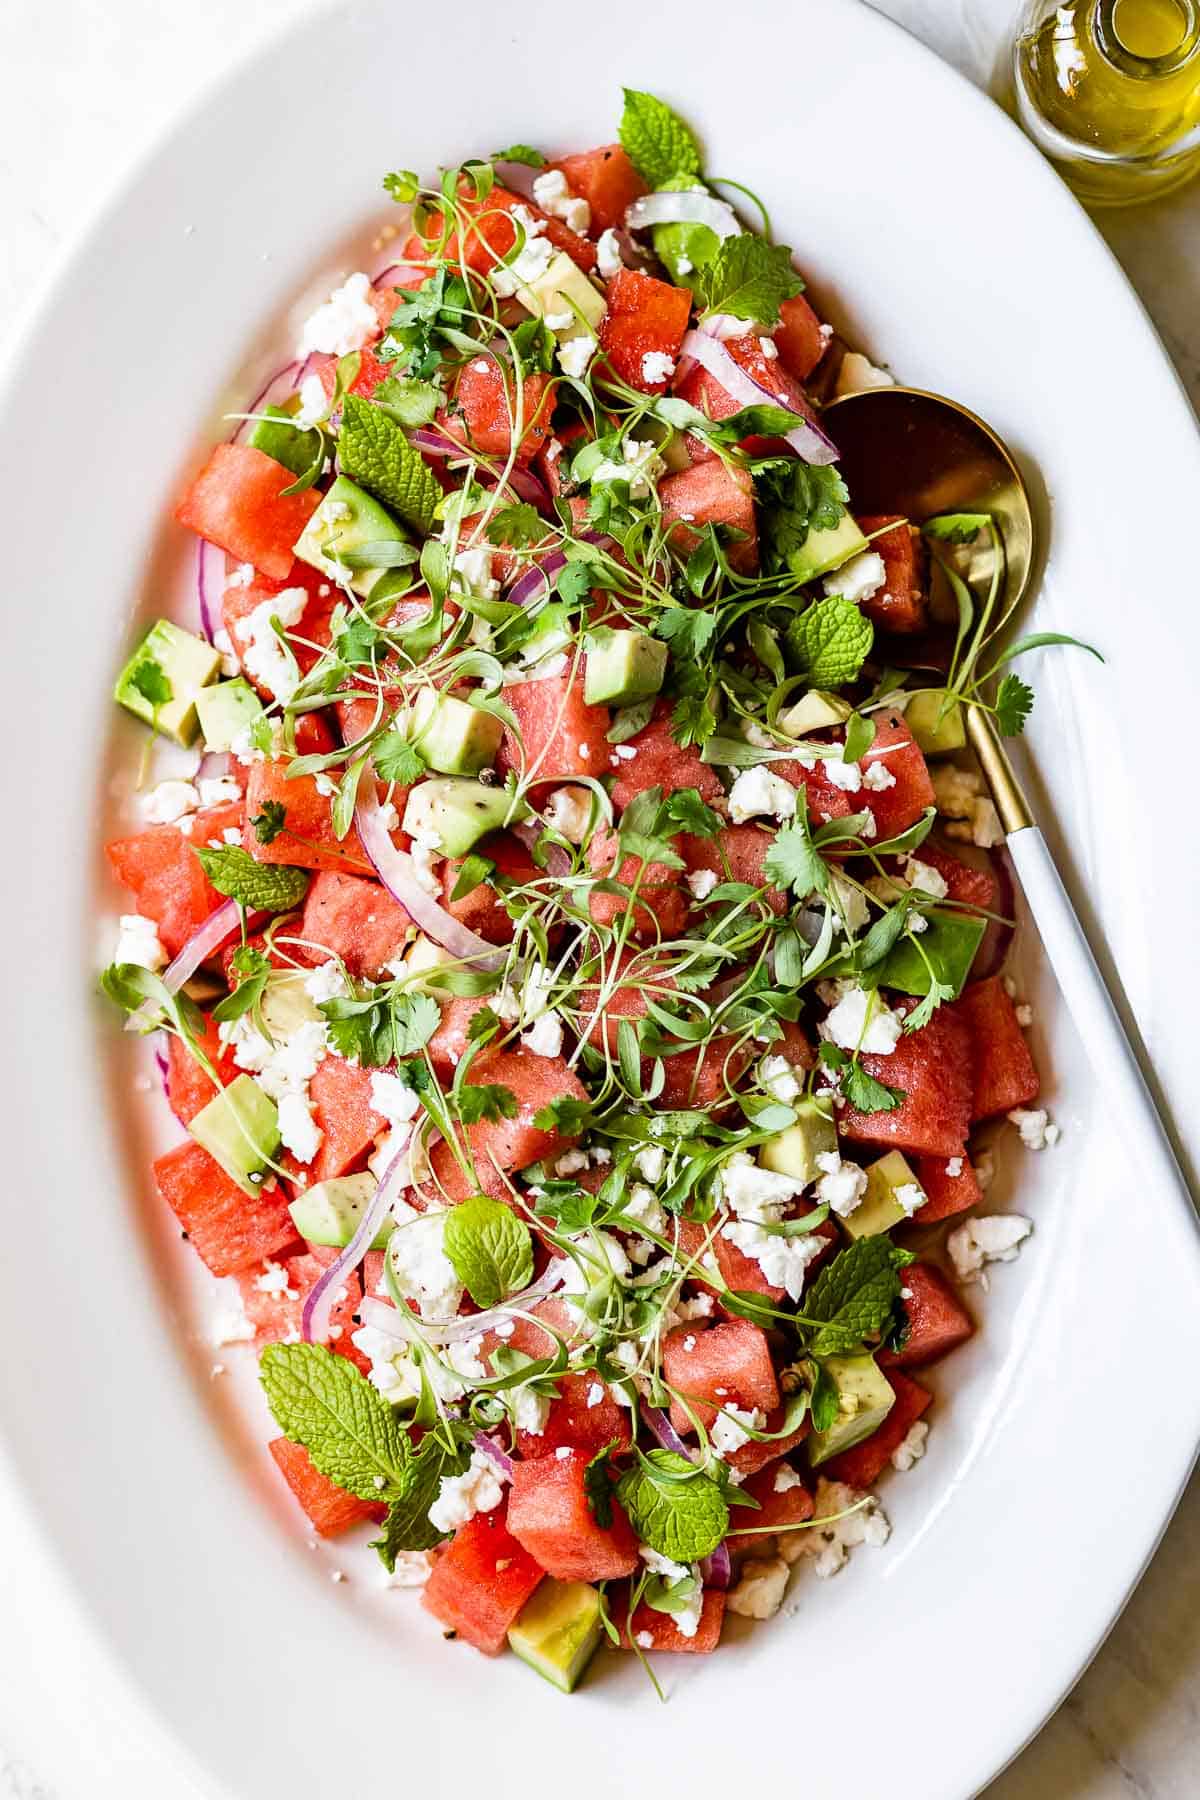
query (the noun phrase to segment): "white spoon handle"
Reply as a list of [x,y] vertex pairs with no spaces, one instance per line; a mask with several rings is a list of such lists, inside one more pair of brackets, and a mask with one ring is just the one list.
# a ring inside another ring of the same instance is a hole
[[1119,1015],[1040,829],[1034,824],[1010,833],[1006,843],[1050,964],[1140,1182],[1172,1187],[1189,1204],[1189,1192],[1155,1103]]

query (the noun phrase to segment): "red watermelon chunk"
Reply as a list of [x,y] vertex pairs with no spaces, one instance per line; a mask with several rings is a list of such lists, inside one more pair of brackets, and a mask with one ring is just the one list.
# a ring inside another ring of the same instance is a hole
[[664,1057],[665,1082],[656,1104],[668,1109],[704,1108],[727,1103],[731,1100],[729,1089],[740,1078],[754,1055],[753,1049],[739,1037],[728,1035],[715,1038],[704,1048],[686,1050]]
[[[370,399],[381,384],[395,373],[395,363],[382,361],[371,348],[367,347],[358,352],[358,367],[354,377],[346,391],[361,398]],[[312,370],[319,377],[328,399],[332,399],[337,385],[339,358],[331,354],[315,353],[310,358]]]
[[[172,1033],[167,1035],[167,1097],[172,1110],[181,1123],[186,1125],[213,1099],[217,1089],[180,1037]],[[204,1031],[197,1041],[212,1063],[222,1087],[234,1080],[238,1072],[231,1053],[220,1040],[217,1026],[211,1018],[206,1018]]]
[[197,929],[225,900],[209,883],[193,847],[221,839],[226,831],[242,829],[243,805],[237,802],[199,812],[183,822],[191,828],[186,832],[177,825],[159,825],[106,845],[105,852],[115,879],[133,893],[138,912],[154,921],[163,947],[173,958]]
[[[982,1197],[982,1190],[964,1144],[956,1152],[953,1158],[935,1157],[921,1157],[917,1159],[915,1171],[920,1185],[929,1198],[914,1216],[920,1224],[930,1224],[955,1215],[976,1204]],[[957,1161],[962,1167],[957,1175],[950,1175],[949,1162]]]
[[[797,414],[797,424],[801,418],[812,419],[816,416],[802,386],[782,359],[763,350],[764,338],[756,332],[748,331],[723,341],[723,348],[732,360],[762,391],[762,403],[774,404]],[[722,381],[698,364],[676,383],[676,393],[716,422],[730,417],[740,410],[743,403],[728,392]],[[740,441],[740,446],[753,456],[788,450],[781,439],[752,435]],[[714,458],[716,453],[700,434],[689,433],[686,438],[687,450],[694,464]]]
[[[592,1372],[566,1374],[556,1378],[558,1394],[551,1402],[543,1431],[537,1434],[522,1429],[517,1432],[517,1453],[522,1458],[531,1460],[550,1455],[561,1446],[573,1446],[592,1455],[615,1440],[624,1448],[630,1444],[630,1412],[613,1398],[610,1390]],[[555,1344],[543,1333],[538,1333],[542,1355],[553,1354]]]
[[774,340],[781,363],[799,381],[804,382],[817,366],[825,352],[828,340],[822,330],[819,318],[803,294],[781,302],[779,324],[774,333]]
[[355,1167],[378,1135],[386,1129],[387,1122],[371,1105],[371,1070],[354,1065],[331,1053],[323,1059],[312,1076],[308,1090],[315,1124],[323,1134],[316,1156],[306,1171],[309,1182],[316,1183],[347,1173]]
[[[302,588],[308,597],[301,617],[296,624],[285,628],[294,639],[291,647],[301,674],[307,674],[315,665],[331,640],[330,622],[334,609],[342,600],[341,592],[317,570],[299,562],[288,581],[274,580],[260,575],[246,585],[227,586],[222,597],[222,620],[246,678],[268,702],[275,698],[273,692],[244,669],[244,661],[248,636],[244,621],[262,605],[293,589]],[[300,743],[300,725],[320,724],[319,714],[305,714],[297,724],[297,749],[303,753],[319,746]]]
[[519,396],[509,368],[490,355],[480,355],[461,366],[454,393],[454,409],[437,414],[437,431],[481,455],[505,459],[511,451],[519,401],[521,434],[516,454],[517,463],[526,464],[544,447],[550,436],[550,421],[554,405],[554,382],[544,373],[525,374]]
[[882,1365],[894,1367],[923,1367],[943,1357],[973,1335],[974,1323],[943,1273],[933,1265],[918,1261],[903,1269],[901,1278],[905,1295],[903,1304],[909,1321],[909,1333],[903,1348],[897,1352],[885,1352],[881,1358]]
[[879,763],[893,776],[893,785],[879,791],[866,786],[853,796],[855,811],[866,807],[872,812],[876,825],[875,842],[880,843],[903,832],[920,818],[925,810],[935,804],[934,792],[925,758],[903,718],[894,714],[876,715],[877,729],[873,744],[863,757],[860,765],[864,773]]
[[613,144],[558,159],[547,166],[562,172],[572,193],[588,202],[591,212],[590,230],[595,236],[607,229],[622,226],[627,206],[649,190],[620,144]]
[[917,853],[920,860],[938,871],[947,885],[947,897],[956,902],[988,912],[999,912],[1002,895],[1000,879],[990,866],[974,867],[927,838]]
[[[601,828],[593,836],[588,851],[588,866],[606,879],[632,889],[636,882],[637,896],[633,909],[632,934],[640,940],[671,939],[681,932],[689,906],[680,886],[679,872],[662,863],[644,864],[641,858],[633,856],[620,857],[617,833]],[[611,925],[630,910],[630,901],[625,895],[593,890],[588,896],[588,909],[593,920],[602,925]]]
[[895,633],[910,633],[922,630],[927,626],[929,608],[927,556],[919,531],[902,517],[890,515],[861,516],[858,521],[864,534],[872,538],[870,548],[883,558],[887,584],[877,594],[862,603],[862,611],[882,630]]
[[496,1051],[475,1062],[466,1078],[468,1084],[494,1084],[508,1087],[518,1100],[518,1111],[514,1118],[483,1122],[469,1127],[465,1133],[478,1175],[482,1178],[487,1171],[509,1173],[558,1154],[576,1140],[555,1130],[545,1131],[532,1124],[536,1114],[558,1096],[570,1096],[584,1102],[589,1098],[581,1082],[561,1057],[542,1057],[522,1049]]
[[750,1476],[742,1485],[742,1491],[758,1502],[760,1511],[734,1512],[735,1525],[740,1529],[755,1528],[751,1535],[730,1539],[729,1548],[735,1554],[753,1550],[781,1528],[805,1523],[812,1517],[814,1505],[812,1496],[793,1468],[781,1458]]
[[[689,1638],[680,1631],[672,1616],[658,1611],[641,1601],[622,1630],[622,1643],[625,1648],[632,1648],[634,1644],[646,1654],[665,1653],[709,1654],[717,1648],[721,1632],[726,1602],[725,1592],[709,1588],[704,1593],[701,1614],[695,1634]],[[623,1609],[614,1609],[614,1616],[619,1622]]]
[[[526,198],[495,184],[485,200],[479,201],[460,191],[458,208],[473,224],[466,234],[462,259],[474,273],[486,274],[513,249],[517,241],[517,229],[511,217],[513,211],[520,207],[542,227],[541,233],[559,250],[564,250],[585,273],[595,268],[596,248],[584,238],[569,229],[562,220],[549,216]],[[457,238],[452,235],[445,252],[446,257],[457,258]]]
[[306,947],[296,949],[297,957],[314,966],[327,959],[322,953],[342,958],[351,976],[381,979],[387,963],[398,955],[412,924],[408,914],[379,882],[328,870],[317,873],[308,890],[297,935],[306,940]]
[[710,1430],[720,1408],[758,1409],[767,1415],[780,1405],[779,1390],[766,1333],[747,1319],[733,1319],[714,1326],[698,1320],[675,1328],[662,1340],[663,1380],[686,1400],[672,1400],[670,1411],[671,1423],[680,1434],[693,1433],[699,1424]]
[[507,1631],[542,1578],[543,1570],[509,1532],[502,1508],[477,1514],[461,1528],[439,1556],[422,1594],[422,1605],[454,1633],[484,1653],[494,1655],[505,1648]]
[[606,735],[612,721],[609,707],[585,703],[582,676],[578,672],[505,686],[502,696],[516,717],[520,731],[519,740],[507,726],[496,762],[500,772],[524,770],[534,782],[561,781],[586,774],[599,778],[608,772],[611,752]]
[[649,724],[628,740],[628,747],[637,752],[633,758],[621,760],[611,791],[614,806],[619,813],[638,795],[657,785],[666,797],[679,790],[695,788],[707,803],[723,795],[724,789],[714,769],[703,763],[696,747],[680,747],[671,735],[671,702],[659,701]]
[[705,526],[712,524],[728,527],[741,535],[727,544],[728,563],[736,570],[749,573],[758,569],[758,550],[752,479],[747,470],[728,467],[715,457],[664,478],[657,487],[662,511],[666,521],[680,521],[669,530],[669,542],[676,553],[686,558],[699,542]]
[[903,1441],[912,1425],[921,1417],[933,1400],[931,1393],[893,1367],[887,1374],[887,1379],[895,1394],[895,1401],[882,1426],[860,1444],[830,1459],[820,1470],[829,1480],[843,1482],[859,1491],[872,1487],[889,1464],[893,1453]]
[[[777,1462],[804,1441],[809,1431],[809,1422],[806,1417],[795,1430],[785,1435],[762,1442],[752,1440],[723,1458],[744,1482],[763,1469]],[[765,1430],[769,1433],[781,1433],[785,1415],[784,1408],[780,1406],[768,1415]]]
[[226,551],[239,562],[248,562],[272,579],[286,581],[293,564],[293,547],[322,498],[315,488],[288,495],[281,491],[294,481],[292,475],[270,456],[248,445],[222,443],[216,447],[175,510],[177,521]]
[[[315,776],[303,775],[288,779],[288,759],[252,763],[247,784],[243,846],[258,862],[355,873],[370,872],[370,865],[353,826],[345,838],[339,840],[333,826],[331,797],[320,790]],[[260,842],[251,823],[269,801],[284,808],[284,827],[269,844]]]
[[[835,818],[842,818],[861,808],[858,804],[860,796],[847,793],[827,776],[819,762],[811,766],[794,759],[785,758],[771,764],[772,772],[792,785],[803,789],[808,815],[815,823],[826,823]],[[837,746],[831,746],[836,753]]]
[[970,1034],[974,1075],[971,1121],[989,1118],[1031,1104],[1040,1094],[1040,1079],[1013,1005],[1000,976],[995,976],[969,984],[953,1007]]
[[638,1566],[637,1540],[623,1508],[613,1499],[611,1525],[604,1527],[595,1521],[585,1490],[585,1472],[593,1450],[570,1447],[565,1455],[556,1454],[514,1464],[508,1521],[513,1536],[547,1573],[558,1579],[592,1581],[616,1579],[632,1573]]
[[199,1145],[189,1140],[156,1159],[151,1168],[160,1194],[174,1212],[185,1234],[212,1273],[223,1278],[260,1262],[295,1242],[297,1235],[282,1190],[276,1185],[252,1197],[244,1193]]
[[781,891],[766,882],[765,858],[774,841],[774,833],[752,823],[722,827],[713,839],[684,833],[677,841],[676,848],[685,861],[688,873],[706,869],[715,873],[720,882],[731,881],[766,888],[765,898],[772,911],[781,914],[787,910],[788,901]]
[[[242,1270],[236,1276],[246,1316],[254,1326],[256,1343],[300,1341],[304,1301],[326,1266],[311,1253],[300,1252],[278,1259],[267,1259],[262,1265]],[[335,1301],[331,1311],[328,1347],[337,1352],[348,1346],[354,1327],[353,1318],[363,1294],[357,1272],[345,1277],[343,1297]]]
[[[442,865],[443,906],[468,928],[491,943],[504,944],[512,941],[515,928],[514,923],[502,903],[498,889],[489,882],[483,882],[459,899],[453,899],[454,889],[462,870],[462,861],[449,859]],[[492,833],[477,846],[477,853],[495,864],[497,874],[519,885],[544,878],[544,872],[538,869],[522,843],[507,832]]]
[[284,1437],[270,1441],[267,1447],[285,1481],[320,1536],[332,1537],[368,1520],[382,1521],[386,1514],[386,1506],[363,1501],[337,1486],[314,1467],[306,1449]]
[[[878,1081],[904,1092],[905,1097],[894,1110],[863,1114],[848,1104],[837,1111],[839,1135],[856,1143],[879,1144],[930,1156],[951,1157],[959,1153],[971,1121],[971,1036],[957,1004],[939,1007],[928,1024],[916,1032],[904,1034],[890,1055],[865,1054],[860,1058],[863,1068]],[[917,1002],[897,1000],[894,1010],[907,1012]]]
[[667,379],[649,379],[643,370],[643,359],[648,355],[665,355],[675,362],[688,327],[692,301],[691,292],[630,269],[622,269],[609,281],[606,292],[607,311],[599,326],[600,347],[616,374],[629,386],[641,392],[660,394],[666,391]]

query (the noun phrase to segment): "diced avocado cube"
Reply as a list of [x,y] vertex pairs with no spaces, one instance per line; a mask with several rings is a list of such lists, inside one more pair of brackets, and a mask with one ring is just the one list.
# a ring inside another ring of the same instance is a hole
[[322,438],[316,429],[297,427],[289,410],[269,404],[263,410],[264,416],[257,420],[248,441],[251,447],[257,448],[277,461],[297,477],[304,475],[310,470],[321,452]]
[[606,305],[604,298],[567,254],[560,251],[551,260],[542,274],[534,281],[517,289],[517,298],[530,313],[549,319],[569,317],[570,323],[551,326],[561,343],[585,334],[578,313],[594,331],[604,316]]
[[586,655],[584,697],[587,704],[625,705],[656,695],[662,687],[669,649],[666,643],[637,630],[607,630],[593,634]]
[[788,565],[796,581],[807,582],[832,570],[868,548],[868,541],[851,514],[846,511],[835,527],[811,529],[803,544],[788,554]]
[[600,1594],[589,1584],[581,1581],[563,1582],[547,1577],[538,1586],[508,1633],[508,1645],[517,1655],[555,1687],[568,1694],[574,1690],[598,1646],[602,1633]]
[[757,1159],[760,1167],[787,1176],[806,1186],[820,1174],[816,1159],[819,1155],[837,1151],[837,1132],[827,1103],[811,1096],[793,1103],[797,1116],[795,1123],[769,1139],[759,1149]]
[[121,673],[114,687],[114,700],[163,735],[186,747],[194,741],[199,729],[196,707],[197,694],[214,680],[220,669],[220,654],[211,644],[164,619],[153,625]]
[[433,842],[443,855],[453,858],[465,856],[482,837],[508,823],[528,817],[528,807],[521,801],[514,805],[510,795],[503,789],[465,778],[435,777],[419,783],[410,790],[402,828],[411,836]]
[[[378,1185],[375,1177],[369,1173],[359,1173],[319,1182],[299,1195],[288,1207],[299,1234],[310,1243],[342,1248],[349,1243]],[[390,1215],[380,1227],[369,1248],[376,1251],[384,1249],[395,1226],[395,1220]]]
[[967,978],[987,925],[985,918],[970,913],[933,907],[926,915],[927,924],[917,943],[907,936],[900,938],[875,971],[880,985],[920,997],[929,991],[931,974],[952,990],[950,998],[957,998]]
[[825,1360],[824,1367],[837,1386],[839,1397],[839,1416],[827,1431],[811,1433],[807,1441],[809,1463],[814,1468],[865,1440],[883,1424],[895,1401],[894,1391],[869,1353],[849,1356],[834,1356]]
[[443,967],[453,964],[456,960],[450,952],[423,934],[419,933],[404,956],[404,968],[413,988],[421,988],[424,984],[419,980],[410,979],[432,973]]
[[905,1222],[912,1216],[913,1207],[900,1204],[896,1193],[907,1188],[921,1191],[917,1177],[902,1154],[897,1151],[891,1151],[866,1167],[867,1188],[859,1205],[841,1221],[852,1239],[880,1235]]
[[966,738],[962,706],[957,700],[946,707],[943,689],[927,689],[914,694],[905,708],[905,719],[919,748],[927,755],[948,754],[965,747]]
[[431,688],[421,690],[402,722],[402,730],[430,768],[449,775],[474,775],[494,762],[503,736],[503,725],[500,719],[480,708]]
[[263,713],[263,707],[256,693],[244,679],[238,678],[202,688],[196,696],[196,708],[200,730],[207,751],[216,753],[229,751],[233,745]]
[[835,727],[845,722],[850,716],[853,709],[850,703],[835,694],[813,688],[801,700],[779,714],[778,723],[789,735],[800,737],[819,730]]
[[253,1197],[261,1191],[261,1176],[278,1149],[280,1138],[276,1105],[249,1075],[242,1074],[195,1115],[189,1126],[190,1133],[242,1190]]
[[[296,556],[336,580],[342,579],[346,565],[341,558],[373,544],[408,539],[409,534],[374,498],[345,476],[338,476],[293,547]],[[354,592],[366,596],[385,572],[382,568],[364,568],[350,573],[348,584]]]
[[260,1003],[262,1017],[273,1040],[286,1039],[303,1025],[321,1022],[322,1016],[305,986],[306,970],[273,970],[265,983]]

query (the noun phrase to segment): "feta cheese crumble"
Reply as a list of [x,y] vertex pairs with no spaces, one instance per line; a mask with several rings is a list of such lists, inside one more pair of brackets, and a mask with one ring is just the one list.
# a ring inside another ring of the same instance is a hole
[[978,1281],[986,1291],[989,1282],[984,1270],[986,1263],[1015,1261],[1021,1243],[1033,1232],[1032,1220],[1011,1214],[980,1217],[969,1219],[950,1233],[946,1244],[958,1278],[964,1285]]
[[642,378],[647,384],[655,384],[669,381],[675,370],[675,359],[667,353],[658,351],[648,351],[643,354],[640,365]]
[[891,1055],[895,1050],[903,1031],[903,1017],[888,1007],[877,991],[869,992],[853,984],[838,984],[842,991],[826,1018],[818,1027],[820,1036],[844,1049],[878,1055]]
[[898,1472],[908,1472],[925,1454],[930,1426],[923,1420],[918,1420],[910,1428],[905,1437],[893,1452],[891,1458],[892,1465]]
[[535,177],[532,186],[532,196],[535,203],[544,212],[563,221],[571,231],[581,234],[588,232],[591,221],[591,210],[589,201],[572,193],[563,171],[555,169],[549,169]]
[[533,1054],[543,1058],[555,1058],[561,1055],[563,1044],[563,1027],[561,1019],[557,1012],[550,1010],[542,1013],[536,1020],[530,1030],[521,1035],[521,1044]]
[[708,869],[701,869],[690,872],[686,877],[687,885],[694,899],[701,901],[705,900],[719,884],[719,878],[716,872]]
[[299,684],[299,673],[289,652],[280,641],[272,623],[275,618],[286,631],[299,623],[308,604],[309,595],[303,587],[287,588],[262,602],[234,627],[240,643],[243,667],[253,680],[268,690],[276,700],[288,701]]
[[1060,1128],[1052,1122],[1044,1109],[1024,1109],[1018,1108],[1008,1112],[1007,1117],[1018,1129],[1022,1144],[1029,1149],[1037,1151],[1053,1146],[1061,1136]]
[[624,265],[618,235],[614,228],[605,228],[597,242],[596,249],[597,254],[596,271],[605,280],[610,279],[618,273]]
[[[198,789],[193,783],[181,780],[166,780],[151,789],[142,800],[141,809],[144,818],[151,824],[166,824],[173,823],[196,809],[201,804]],[[236,789],[236,784],[232,784],[235,788],[235,797],[240,797],[240,790]]]
[[818,1153],[815,1161],[822,1173],[816,1184],[816,1195],[819,1202],[826,1205],[841,1218],[849,1216],[861,1203],[868,1184],[866,1172],[856,1164],[843,1161],[837,1151]]
[[781,1556],[748,1559],[742,1567],[737,1581],[727,1595],[727,1608],[732,1613],[759,1621],[768,1620],[777,1614],[783,1601],[790,1575],[789,1565]]
[[766,1423],[766,1414],[759,1409],[742,1409],[735,1406],[726,1406],[718,1414],[709,1432],[711,1446],[716,1455],[723,1458],[743,1447],[751,1441],[749,1430],[762,1430]]
[[728,794],[729,816],[732,823],[741,824],[757,816],[770,815],[782,821],[794,817],[797,809],[797,789],[771,771],[767,765],[761,764],[739,771]]
[[438,1494],[428,1513],[429,1522],[438,1530],[452,1533],[479,1513],[494,1510],[504,1498],[497,1467],[483,1452],[475,1451],[467,1470],[462,1475],[443,1477]]
[[582,334],[559,344],[557,352],[558,361],[563,373],[576,379],[583,379],[596,348],[596,341]]
[[315,310],[303,324],[297,356],[303,359],[313,352],[340,357],[361,349],[379,332],[379,320],[369,300],[370,282],[368,274],[356,272],[331,294],[330,298]]
[[166,951],[159,939],[157,924],[145,916],[136,913],[119,916],[118,938],[113,954],[113,962],[132,964],[157,973],[166,967],[169,959]]
[[860,604],[872,598],[887,585],[886,567],[883,557],[878,552],[869,550],[856,555],[824,579],[823,586],[827,596],[838,596],[855,604]]

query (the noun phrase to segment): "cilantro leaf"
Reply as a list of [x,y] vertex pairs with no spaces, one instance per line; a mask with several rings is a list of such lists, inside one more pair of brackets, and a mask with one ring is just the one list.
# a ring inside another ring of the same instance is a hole
[[357,396],[348,393],[343,403],[341,428],[338,440],[338,457],[344,473],[393,510],[399,518],[422,533],[428,532],[441,491],[433,474],[419,452],[408,441],[401,427],[384,410]]
[[844,1070],[841,1085],[842,1091],[850,1105],[863,1114],[894,1111],[905,1098],[905,1091],[879,1082],[856,1060],[852,1060]]
[[493,515],[486,532],[487,540],[494,545],[519,548],[539,542],[546,535],[546,526],[533,506],[526,501],[502,507]]
[[376,741],[372,751],[375,768],[381,779],[407,787],[414,783],[425,773],[426,765],[420,753],[397,728],[390,728]]
[[836,466],[814,467],[795,458],[775,459],[756,465],[754,480],[760,510],[763,565],[767,573],[777,573],[789,567],[789,557],[804,545],[811,530],[831,529],[839,523],[849,500],[848,490]]
[[385,174],[382,185],[391,198],[399,204],[409,205],[414,201],[420,189],[420,179],[414,172],[408,170]]
[[286,822],[286,809],[282,803],[272,800],[268,800],[263,803],[261,812],[250,820],[258,844],[267,845],[273,843],[283,830]]
[[814,604],[793,622],[787,633],[788,642],[804,676],[811,687],[836,688],[856,678],[874,641],[874,627],[855,604],[839,596],[832,596]]
[[508,1086],[496,1084],[469,1084],[461,1088],[456,1096],[459,1117],[464,1125],[515,1118],[519,1110],[516,1096]]
[[693,835],[714,838],[722,827],[723,820],[702,800],[697,788],[676,789],[667,799],[665,810],[666,819],[678,829]]
[[851,1352],[860,1346],[868,1336],[883,1330],[900,1301],[901,1287],[898,1271],[913,1261],[912,1254],[893,1245],[885,1233],[861,1238],[835,1257],[819,1275],[803,1301],[804,1319],[816,1323],[808,1347],[811,1354],[820,1357]]
[[655,628],[657,635],[669,643],[674,655],[685,663],[694,662],[702,656],[716,633],[718,621],[714,613],[688,607],[671,605],[665,608],[656,621]]
[[438,1434],[428,1432],[406,1461],[404,1490],[389,1499],[388,1513],[381,1538],[370,1540],[388,1571],[393,1571],[398,1554],[431,1548],[448,1535],[430,1523],[428,1513],[438,1494],[441,1482],[446,1477],[462,1474],[470,1461],[466,1448],[449,1450]]
[[433,382],[393,375],[387,378],[376,387],[372,397],[375,404],[384,408],[399,425],[411,429],[431,424],[446,398],[441,389]]
[[130,683],[152,707],[156,708],[169,702],[173,696],[172,685],[160,663],[155,658],[147,657],[139,663],[130,676]]
[[349,1360],[317,1344],[268,1344],[260,1360],[260,1380],[276,1423],[288,1439],[303,1446],[317,1470],[339,1486],[363,1500],[387,1499],[389,1490],[406,1491],[410,1481],[411,1447],[395,1412]]
[[729,1528],[729,1508],[718,1484],[688,1459],[670,1451],[655,1449],[645,1455],[621,1477],[616,1491],[640,1540],[676,1562],[690,1563],[713,1553]]
[[712,262],[698,272],[698,285],[708,313],[723,313],[773,326],[779,322],[781,303],[803,292],[804,283],[791,266],[792,251],[786,245],[772,245],[753,233],[723,239]]
[[237,901],[251,911],[286,912],[299,905],[308,890],[310,876],[307,870],[286,865],[260,863],[240,846],[229,845],[218,848],[192,846],[211,885],[219,892]]
[[700,149],[690,129],[666,103],[647,93],[626,88],[624,92],[624,108],[619,129],[620,142],[639,173],[651,188],[661,187],[678,175],[700,175],[702,164]]
[[422,1049],[438,1028],[442,1011],[433,995],[417,993],[397,994],[386,992],[380,997],[373,994],[362,1000],[340,997],[320,1003],[319,1010],[328,1023],[330,1042],[339,1055],[357,1060],[363,1067],[385,1067]]
[[1022,733],[1033,706],[1034,696],[1032,688],[1014,673],[1010,672],[1000,682],[995,701],[995,714],[997,726],[1003,736],[1016,736]]
[[593,1125],[593,1103],[589,1100],[580,1100],[570,1095],[558,1095],[536,1113],[532,1122],[537,1130],[557,1132],[565,1137],[577,1138]]
[[931,1021],[934,1013],[939,1006],[955,999],[957,990],[953,984],[947,984],[931,973],[927,991],[905,1018],[904,1031],[910,1033],[921,1029]]
[[533,1273],[532,1238],[528,1227],[505,1203],[480,1194],[453,1207],[446,1216],[443,1241],[445,1253],[476,1304],[482,1308],[491,1307],[529,1284]]
[[780,829],[764,860],[764,873],[769,882],[786,892],[790,889],[801,899],[812,893],[828,894],[830,885],[829,872],[823,859],[813,843],[806,811],[800,797],[796,824]]

